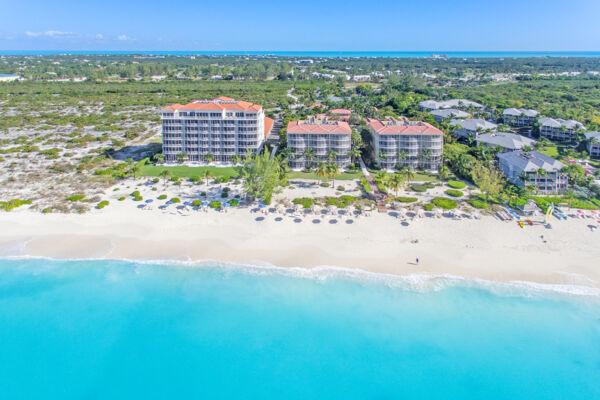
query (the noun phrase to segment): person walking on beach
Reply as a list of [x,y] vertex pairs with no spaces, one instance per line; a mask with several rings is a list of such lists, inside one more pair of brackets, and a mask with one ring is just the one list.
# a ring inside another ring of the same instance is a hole
[[419,259],[417,256],[416,260],[416,264],[419,265]]

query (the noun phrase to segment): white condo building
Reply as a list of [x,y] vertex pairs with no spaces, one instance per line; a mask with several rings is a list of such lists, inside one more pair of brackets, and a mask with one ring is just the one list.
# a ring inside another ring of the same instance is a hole
[[210,154],[214,155],[214,161],[223,162],[228,162],[236,155],[242,156],[250,152],[258,152],[262,147],[273,125],[273,120],[265,116],[262,106],[225,97],[219,97],[212,100],[203,100],[195,101],[186,105],[175,104],[165,108],[161,111],[163,143],[163,152],[166,161],[176,161],[179,154],[184,154],[189,161],[196,162],[204,160],[205,155]]
[[[352,131],[348,123],[344,121],[336,121],[330,120],[325,117],[319,118],[311,118],[307,120],[289,122],[287,128],[287,147],[293,150],[293,154],[289,160],[291,169],[303,169],[321,162],[325,162],[332,161],[342,168],[347,167],[351,161],[350,150],[351,152],[351,137]],[[329,160],[331,152],[335,152],[336,156],[334,160]]]
[[374,119],[366,119],[373,141],[374,158],[386,170],[395,169],[398,165],[409,166],[413,168],[421,167],[428,170],[437,170],[442,161],[443,149],[443,132],[426,122],[412,121],[405,118],[389,118],[384,120]]

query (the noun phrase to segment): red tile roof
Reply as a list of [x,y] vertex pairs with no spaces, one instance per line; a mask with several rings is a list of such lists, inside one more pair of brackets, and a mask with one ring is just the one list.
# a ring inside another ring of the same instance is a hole
[[383,120],[367,118],[367,123],[373,130],[379,134],[389,134],[412,135],[418,134],[429,135],[443,135],[443,132],[430,124],[425,122],[410,121],[404,118],[395,120]]
[[333,114],[350,115],[351,113],[351,111],[347,109],[334,109],[330,111]]
[[265,138],[268,136],[271,130],[274,123],[274,120],[270,118],[266,117],[264,119],[264,130]]
[[316,134],[323,133],[350,134],[352,132],[350,127],[347,122],[341,121],[337,121],[334,123],[325,123],[301,121],[292,121],[288,123],[287,130],[288,133],[312,133]]
[[231,99],[227,97],[222,96],[211,100],[198,100],[185,105],[178,104],[174,104],[163,109],[163,111],[180,110],[196,110],[219,111],[223,110],[238,111],[260,111],[263,107],[249,102]]

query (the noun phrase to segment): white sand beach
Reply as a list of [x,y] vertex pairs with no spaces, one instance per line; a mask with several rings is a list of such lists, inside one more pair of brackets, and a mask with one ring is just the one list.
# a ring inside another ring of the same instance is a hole
[[[503,222],[491,216],[483,216],[479,219],[462,219],[424,217],[403,221],[389,214],[374,212],[369,217],[347,218],[309,214],[298,218],[290,214],[264,213],[248,208],[231,208],[226,212],[177,209],[177,205],[172,205],[163,210],[157,207],[165,202],[155,201],[153,209],[141,209],[141,204],[130,199],[118,202],[112,198],[108,207],[83,214],[44,214],[22,208],[0,214],[0,256],[28,255],[58,258],[99,258],[161,260],[211,260],[262,265],[268,263],[283,267],[298,267],[335,266],[401,275],[419,273],[444,274],[498,281],[520,281],[600,287],[600,232],[589,227],[598,224],[595,219],[552,220],[552,230],[542,225],[542,217],[535,217],[533,226],[519,227],[515,221]],[[143,198],[151,198],[146,190]]]

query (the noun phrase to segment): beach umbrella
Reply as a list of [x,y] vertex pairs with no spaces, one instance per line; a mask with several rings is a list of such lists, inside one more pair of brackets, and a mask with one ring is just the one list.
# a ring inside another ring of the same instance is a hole
[[148,204],[153,202],[153,200],[152,199],[149,199],[145,200],[145,204],[146,202]]
[[171,200],[168,201],[164,204],[169,205],[174,204],[173,201],[169,201]]
[[192,206],[192,203],[188,201],[185,201],[184,204],[186,206]]
[[230,203],[226,202],[222,204],[222,207],[227,208],[225,207],[230,207]]
[[208,206],[209,205],[208,201],[202,201],[201,204],[203,206]]
[[259,206],[257,206],[261,209],[265,209],[263,208],[268,207],[264,204],[259,204]]

